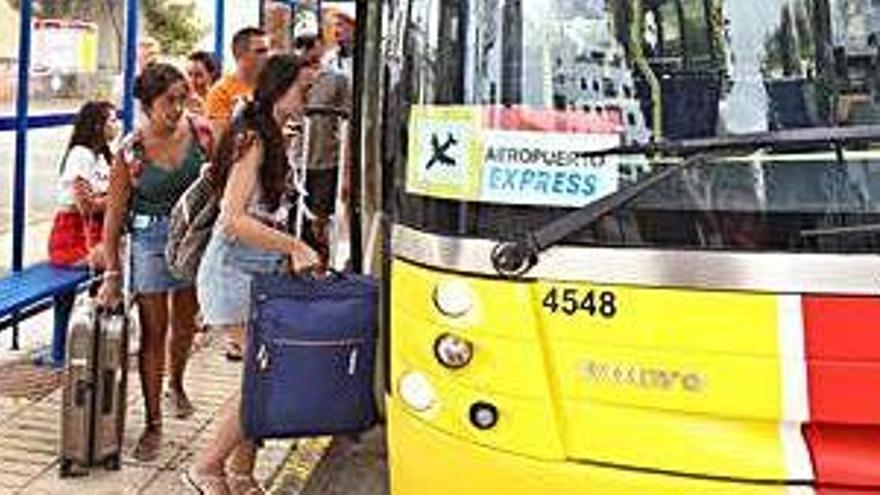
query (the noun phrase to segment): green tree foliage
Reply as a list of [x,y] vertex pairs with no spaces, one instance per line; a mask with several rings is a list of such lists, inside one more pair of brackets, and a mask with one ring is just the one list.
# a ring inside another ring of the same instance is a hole
[[785,76],[801,76],[801,65],[806,62],[808,66],[815,66],[816,49],[814,25],[811,21],[817,13],[817,7],[809,0],[795,0],[784,5],[780,13],[780,18],[777,28],[769,34],[765,42],[765,68],[770,74],[780,72]]
[[798,72],[798,64],[797,41],[795,37],[793,17],[789,5],[785,5],[782,10],[777,42],[780,51],[782,68],[784,76],[792,76]]
[[[146,32],[159,41],[165,54],[173,56],[181,56],[191,52],[205,32],[196,15],[196,6],[194,0],[140,0],[141,13],[144,19]],[[49,18],[96,20],[102,13],[102,9],[110,6],[107,0],[36,0],[34,7],[36,16]],[[22,0],[5,0],[14,8],[18,9]]]
[[163,51],[166,55],[175,56],[183,56],[192,51],[203,35],[205,28],[198,22],[195,3],[191,1],[155,0],[141,0],[141,7],[145,22],[145,30],[160,42]]

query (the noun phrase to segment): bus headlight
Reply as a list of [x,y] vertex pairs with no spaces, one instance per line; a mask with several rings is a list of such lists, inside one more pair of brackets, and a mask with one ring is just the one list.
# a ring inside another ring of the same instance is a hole
[[473,345],[470,341],[463,339],[451,334],[443,334],[435,341],[434,348],[435,355],[438,361],[445,367],[454,370],[464,368],[471,362],[473,355]]
[[436,400],[436,395],[433,388],[427,378],[422,374],[418,372],[408,372],[401,377],[398,384],[398,389],[401,397],[405,403],[417,412],[422,412],[426,411],[432,407]]
[[465,282],[458,280],[447,280],[439,283],[435,288],[433,296],[435,306],[441,313],[448,317],[455,318],[462,317],[472,310],[474,303],[474,297],[470,286]]

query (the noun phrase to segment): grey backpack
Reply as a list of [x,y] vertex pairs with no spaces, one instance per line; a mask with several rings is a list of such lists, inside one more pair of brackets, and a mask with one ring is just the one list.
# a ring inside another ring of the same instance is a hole
[[189,282],[195,282],[202,256],[210,240],[214,226],[220,211],[219,205],[220,195],[208,177],[203,173],[184,193],[177,202],[171,212],[169,234],[165,252],[165,256],[170,272],[178,279]]

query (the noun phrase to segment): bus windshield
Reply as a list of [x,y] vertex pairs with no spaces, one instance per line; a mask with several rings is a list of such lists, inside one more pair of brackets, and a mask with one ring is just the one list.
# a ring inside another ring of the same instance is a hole
[[[388,111],[397,114],[385,124],[402,126],[386,148],[394,150],[397,222],[441,235],[502,239],[539,227],[567,213],[616,192],[686,157],[673,154],[596,155],[597,150],[662,142],[845,127],[880,125],[880,0],[410,0],[394,13],[388,51],[399,64],[392,71]],[[847,228],[880,223],[880,148],[863,141],[851,146],[844,139],[836,149],[820,141],[792,149],[709,155],[696,166],[677,171],[565,242],[606,246],[816,252],[874,252],[880,239],[874,230]]]

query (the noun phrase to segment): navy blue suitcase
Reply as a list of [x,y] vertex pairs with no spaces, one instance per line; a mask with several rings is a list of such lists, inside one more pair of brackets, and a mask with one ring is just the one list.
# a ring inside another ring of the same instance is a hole
[[375,424],[377,416],[373,394],[379,289],[376,280],[363,276],[335,273],[325,279],[257,275],[252,284],[252,311],[243,379],[242,418],[245,435],[251,439],[288,438],[362,432]]

